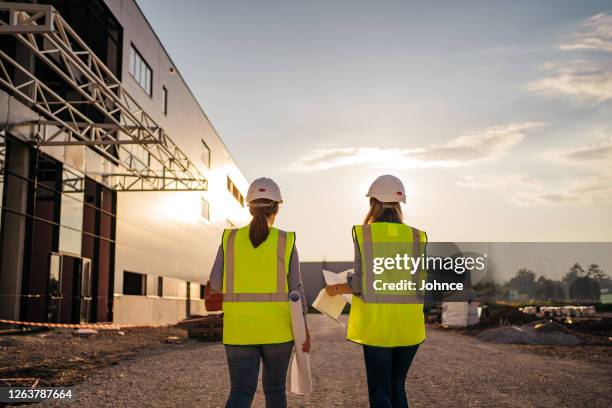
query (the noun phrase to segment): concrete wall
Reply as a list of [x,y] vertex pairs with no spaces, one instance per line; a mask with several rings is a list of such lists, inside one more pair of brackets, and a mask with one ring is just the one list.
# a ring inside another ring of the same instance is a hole
[[[150,296],[139,296],[123,295],[115,297],[114,304],[115,323],[123,324],[127,323],[136,324],[147,324],[151,323],[160,324],[174,324],[186,317],[186,299],[177,299],[161,298]],[[199,300],[197,301],[190,301],[191,314],[197,314],[204,315],[206,312],[203,301]]]

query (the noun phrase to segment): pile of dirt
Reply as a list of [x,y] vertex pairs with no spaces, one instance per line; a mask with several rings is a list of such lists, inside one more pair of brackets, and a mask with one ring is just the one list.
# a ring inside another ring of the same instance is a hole
[[601,318],[599,319],[571,319],[565,321],[571,329],[584,334],[597,336],[608,337],[612,337],[612,318]]
[[515,325],[490,329],[483,331],[475,336],[482,341],[500,344],[513,344],[536,345],[559,346],[575,346],[583,344],[583,340],[575,334],[570,332],[562,325],[558,323],[550,321],[540,321],[540,322],[524,324],[519,326]]
[[179,339],[183,341],[187,339],[186,331],[175,327],[162,327],[160,328],[143,328],[120,331],[103,331],[85,336],[75,334],[70,330],[54,330],[21,335],[12,335],[0,336],[0,386],[19,385],[29,386],[34,381],[38,380],[39,386],[60,386],[69,385],[79,382],[91,372],[101,367],[116,364],[121,361],[131,358],[141,351],[162,347],[172,347],[172,343],[167,343],[166,339],[170,337]]
[[476,330],[494,327],[498,327],[501,322],[514,325],[521,325],[540,320],[541,319],[533,315],[523,313],[516,307],[508,305],[498,304],[489,305],[489,306],[487,315],[481,317],[480,321],[471,328]]

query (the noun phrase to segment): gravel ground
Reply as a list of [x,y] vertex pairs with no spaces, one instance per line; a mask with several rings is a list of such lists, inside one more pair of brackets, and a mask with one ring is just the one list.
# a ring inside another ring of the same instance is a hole
[[12,384],[20,386],[30,386],[33,380],[38,380],[38,386],[64,386],[84,381],[88,376],[103,367],[117,364],[125,360],[138,357],[145,350],[161,350],[175,346],[163,342],[168,336],[176,337],[181,341],[187,338],[187,331],[174,327],[153,328],[131,329],[123,332],[109,331],[101,331],[96,335],[89,337],[80,337],[73,335],[73,330],[59,330],[20,335],[10,335],[0,336],[0,386],[8,385],[3,379],[26,378],[30,380]]
[[[429,330],[427,340],[419,351],[410,373],[407,385],[411,407],[573,407],[612,407],[610,388],[612,381],[611,359],[604,353],[601,361],[589,359],[562,359],[532,352],[533,348],[525,349],[515,345],[501,345],[484,343],[472,337],[441,330]],[[226,361],[222,345],[190,342],[147,352],[114,366],[103,368],[84,382],[75,387],[78,407],[222,407],[229,389]],[[342,328],[320,315],[310,315],[309,319],[313,340],[312,358],[314,393],[307,397],[289,396],[289,407],[367,407],[367,397],[363,363],[360,347],[345,340]],[[263,393],[258,389],[253,406],[263,407]]]

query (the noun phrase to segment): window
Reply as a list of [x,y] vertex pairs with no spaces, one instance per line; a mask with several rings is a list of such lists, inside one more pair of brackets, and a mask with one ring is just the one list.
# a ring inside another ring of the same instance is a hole
[[211,157],[211,153],[210,149],[204,140],[201,140],[203,149],[202,152],[201,158],[203,162],[206,166],[208,168],[210,168]]
[[157,294],[158,297],[163,297],[163,277],[158,277]]
[[162,86],[162,113],[163,111],[164,115],[167,115],[168,111],[168,92],[165,86]]
[[130,62],[129,71],[132,76],[136,81],[149,96],[153,95],[152,94],[152,70],[141,55],[135,48],[132,44],[130,51]]
[[210,220],[210,205],[207,200],[206,200],[203,198],[201,198],[201,216],[207,220]]
[[228,190],[234,197],[239,203],[240,205],[244,207],[244,198],[236,186],[233,182],[228,175],[227,180],[227,188]]
[[123,284],[123,295],[131,295],[146,296],[146,275],[139,273],[124,271]]

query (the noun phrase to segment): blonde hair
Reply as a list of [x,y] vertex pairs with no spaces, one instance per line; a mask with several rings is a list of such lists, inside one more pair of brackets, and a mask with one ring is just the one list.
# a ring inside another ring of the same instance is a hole
[[400,204],[399,202],[394,202],[384,203],[372,197],[370,199],[370,209],[364,220],[364,224],[370,224],[376,222],[403,223],[403,216]]

